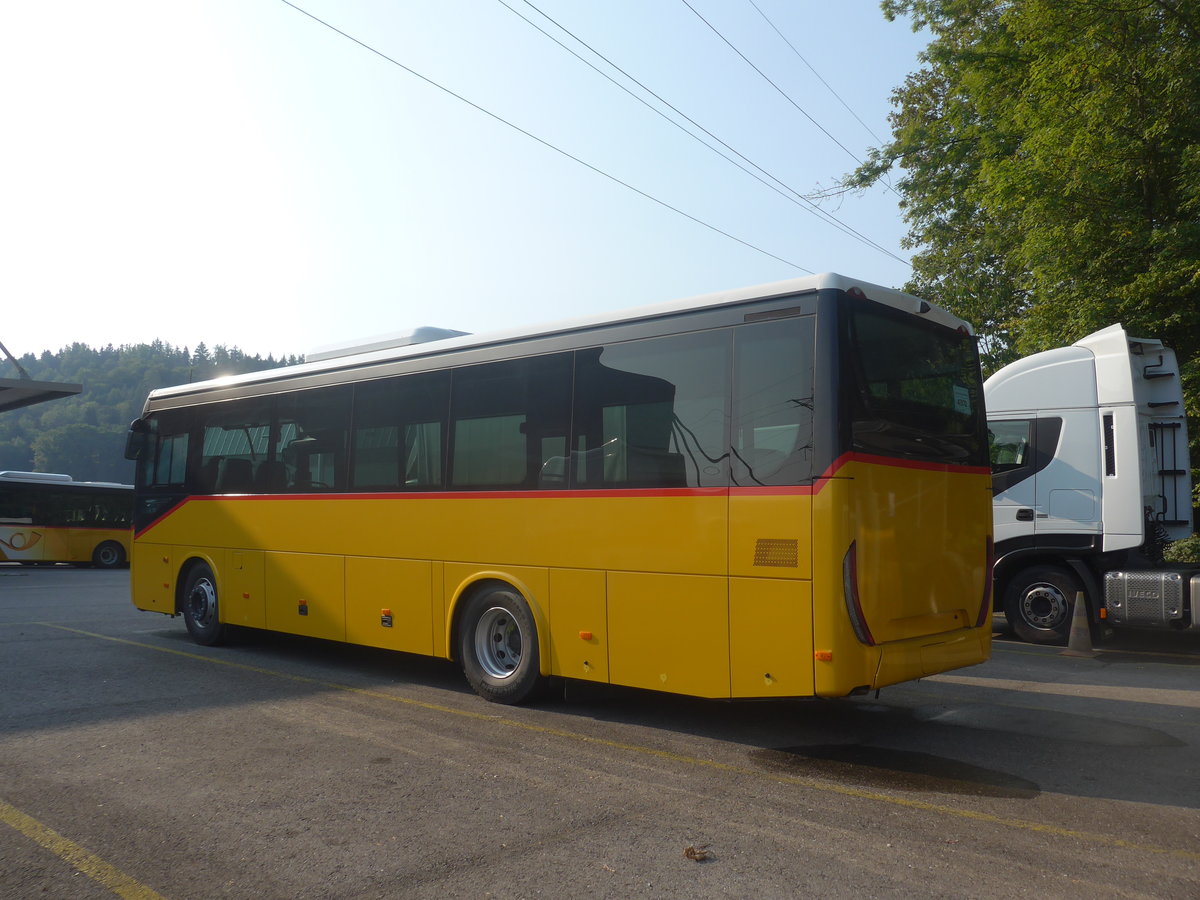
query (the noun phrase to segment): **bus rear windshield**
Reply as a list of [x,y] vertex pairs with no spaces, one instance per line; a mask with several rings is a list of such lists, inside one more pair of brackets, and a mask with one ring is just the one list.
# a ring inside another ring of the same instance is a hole
[[841,354],[845,405],[843,440],[845,449],[869,454],[941,463],[977,466],[987,466],[981,378],[974,337],[861,298],[848,303],[843,321]]

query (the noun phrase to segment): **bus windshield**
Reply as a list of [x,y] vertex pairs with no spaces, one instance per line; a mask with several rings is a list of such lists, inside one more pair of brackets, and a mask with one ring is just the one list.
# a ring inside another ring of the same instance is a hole
[[846,406],[843,429],[845,449],[876,455],[958,465],[987,466],[987,449],[981,440],[982,385],[974,337],[861,298],[851,303],[843,320],[842,351]]

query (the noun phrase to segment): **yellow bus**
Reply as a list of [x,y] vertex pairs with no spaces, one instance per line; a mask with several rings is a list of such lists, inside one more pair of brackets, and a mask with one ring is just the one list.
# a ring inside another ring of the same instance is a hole
[[182,617],[196,642],[215,645],[231,626],[245,626],[457,660],[475,691],[490,701],[520,703],[548,676],[578,679],[712,698],[840,697],[982,661],[990,655],[991,486],[978,358],[970,326],[928,302],[888,289],[829,274],[506,333],[375,344],[312,355],[302,365],[153,391],[130,433],[127,456],[137,461],[132,597],[138,608]]
[[60,562],[111,568],[125,565],[129,557],[134,494],[133,485],[101,482],[80,482],[65,474],[2,471],[0,475],[0,562],[16,562],[28,565],[48,564]]

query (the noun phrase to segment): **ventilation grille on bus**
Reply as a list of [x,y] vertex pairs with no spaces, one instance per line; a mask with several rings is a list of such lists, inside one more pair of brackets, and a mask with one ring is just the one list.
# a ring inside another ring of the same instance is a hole
[[756,543],[754,561],[754,566],[771,567],[783,567],[796,568],[798,564],[798,541],[794,539],[758,539]]

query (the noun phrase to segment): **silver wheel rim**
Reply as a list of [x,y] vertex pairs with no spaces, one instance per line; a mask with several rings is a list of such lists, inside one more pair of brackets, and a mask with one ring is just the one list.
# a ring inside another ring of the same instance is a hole
[[1068,599],[1059,589],[1049,583],[1039,583],[1029,587],[1023,595],[1021,605],[1022,616],[1029,624],[1042,629],[1052,629],[1067,619],[1069,607]]
[[497,606],[485,610],[474,628],[474,643],[476,659],[485,673],[491,678],[504,679],[512,676],[520,664],[523,653],[524,635],[519,625],[508,609]]
[[201,628],[207,627],[214,619],[216,612],[217,597],[215,587],[208,577],[201,577],[193,586],[187,598],[187,610],[192,620]]
[[117,552],[112,546],[105,546],[100,548],[98,555],[101,564],[107,566],[115,565],[118,557]]

